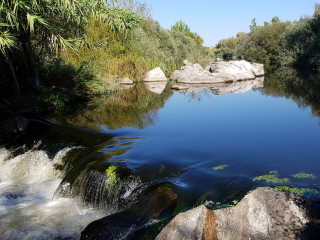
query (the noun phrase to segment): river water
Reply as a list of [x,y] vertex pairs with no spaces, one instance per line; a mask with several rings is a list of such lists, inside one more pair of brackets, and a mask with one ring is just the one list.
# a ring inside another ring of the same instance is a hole
[[[249,85],[234,86],[228,90],[215,87],[207,88],[194,88],[189,91],[180,92],[171,90],[169,85],[164,88],[161,94],[148,91],[153,87],[138,86],[107,98],[83,105],[71,113],[55,118],[56,122],[76,126],[70,129],[66,127],[54,128],[32,137],[28,136],[27,144],[4,146],[0,149],[0,231],[1,239],[78,239],[82,230],[91,222],[111,214],[128,209],[149,187],[159,184],[166,183],[177,196],[175,211],[167,216],[166,222],[175,214],[203,203],[212,208],[220,208],[239,200],[249,191],[261,186],[281,187],[285,186],[301,190],[304,196],[314,199],[320,199],[319,177],[320,135],[319,117],[315,116],[315,106],[303,104],[303,99],[289,94],[282,94],[267,87],[262,87],[260,82],[260,88]],[[142,239],[153,239],[164,225],[158,224]],[[144,228],[148,228],[155,222],[153,218]]]

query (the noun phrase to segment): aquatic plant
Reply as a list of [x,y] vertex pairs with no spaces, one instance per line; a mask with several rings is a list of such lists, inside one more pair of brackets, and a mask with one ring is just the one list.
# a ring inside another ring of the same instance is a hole
[[117,178],[116,171],[117,167],[115,166],[110,166],[106,169],[107,177],[108,175],[107,182],[107,188],[113,193],[115,192],[115,188],[117,184]]
[[286,186],[279,186],[274,188],[279,191],[284,191],[297,194],[302,196],[308,193],[319,194],[319,192],[313,189],[309,188],[293,188]]
[[226,168],[230,166],[228,165],[220,165],[212,168],[214,169],[212,170],[219,171],[220,170],[224,170]]
[[253,181],[261,181],[263,180],[267,182],[267,183],[280,184],[288,183],[290,182],[289,178],[282,178],[284,179],[279,178],[279,175],[277,171],[270,171],[269,174],[265,175],[259,176],[253,179]]
[[296,174],[291,175],[291,177],[301,179],[305,179],[307,178],[314,179],[317,177],[313,174],[310,174],[301,172]]
[[159,174],[163,174],[164,170],[165,170],[165,166],[162,164],[161,164],[159,172]]

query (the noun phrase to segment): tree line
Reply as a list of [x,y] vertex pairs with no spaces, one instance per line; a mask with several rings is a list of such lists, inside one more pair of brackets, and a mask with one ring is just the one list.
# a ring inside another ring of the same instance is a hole
[[272,18],[271,22],[265,22],[263,26],[257,26],[255,18],[251,21],[249,33],[238,33],[236,37],[220,40],[217,45],[215,51],[216,57],[227,59],[243,59],[254,62],[259,62],[264,64],[268,67],[292,67],[301,70],[306,70],[316,72],[320,72],[320,5],[316,4],[313,16],[301,18],[298,22],[283,22],[277,17]]

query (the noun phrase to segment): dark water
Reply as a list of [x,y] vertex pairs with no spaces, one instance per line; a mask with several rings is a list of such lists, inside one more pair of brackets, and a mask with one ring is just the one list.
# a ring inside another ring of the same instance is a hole
[[[77,198],[80,205],[85,205],[104,210],[103,216],[127,209],[152,185],[164,183],[169,184],[171,189],[178,196],[175,210],[167,220],[174,214],[205,202],[210,207],[217,208],[241,199],[247,192],[261,186],[286,186],[294,188],[305,189],[304,196],[319,200],[320,157],[320,130],[319,119],[314,113],[317,106],[310,103],[311,96],[306,102],[303,97],[290,92],[286,92],[271,79],[266,79],[264,88],[255,88],[243,93],[231,93],[223,95],[215,95],[216,91],[205,88],[196,92],[181,92],[173,91],[168,84],[161,95],[147,91],[145,86],[138,86],[125,92],[83,106],[56,121],[88,128],[84,130],[75,130],[77,134],[55,129],[42,138],[41,149],[52,155],[64,147],[79,147],[69,151],[57,168],[64,171],[60,185],[55,192],[55,197]],[[273,182],[254,178],[266,175],[275,170]],[[162,227],[157,226],[149,234],[151,240]],[[299,178],[293,177],[298,173],[314,174]],[[116,181],[114,186],[110,185],[112,178],[110,171],[114,173]],[[225,164],[223,169],[212,169]],[[112,170],[111,166],[117,167]]]

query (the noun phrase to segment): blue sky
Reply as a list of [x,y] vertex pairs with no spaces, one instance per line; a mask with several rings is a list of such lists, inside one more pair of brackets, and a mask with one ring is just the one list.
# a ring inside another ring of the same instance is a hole
[[177,0],[145,0],[152,8],[152,17],[159,22],[162,27],[169,30],[178,20],[183,20],[191,29],[191,31],[196,32],[204,39],[204,46],[213,46],[221,39],[235,36],[237,32],[249,32],[249,26],[253,18],[255,17],[258,25],[263,25],[264,21],[270,21],[274,16],[278,16],[281,21],[295,21],[304,16],[312,16],[314,9],[314,4],[320,1],[312,0],[227,0]]

